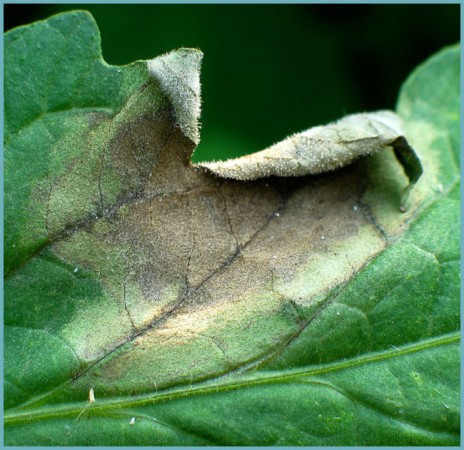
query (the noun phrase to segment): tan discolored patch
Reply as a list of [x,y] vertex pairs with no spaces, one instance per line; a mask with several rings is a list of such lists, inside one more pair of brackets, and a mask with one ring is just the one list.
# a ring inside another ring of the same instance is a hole
[[[174,384],[188,378],[209,377],[259,360],[262,355],[271,353],[300,330],[303,322],[298,308],[311,308],[320,304],[332,289],[346,282],[401,232],[411,213],[400,214],[398,199],[407,182],[397,164],[386,164],[385,175],[401,181],[382,199],[382,211],[388,211],[387,216],[372,212],[374,206],[366,195],[366,190],[376,192],[378,179],[369,176],[369,162],[362,160],[336,172],[314,177],[282,178],[272,176],[259,181],[245,181],[219,178],[190,163],[189,159],[194,147],[193,139],[183,128],[178,106],[161,96],[160,84],[147,82],[128,102],[106,130],[107,146],[102,154],[100,184],[102,216],[87,222],[86,226],[55,243],[52,249],[58,257],[93,274],[101,281],[104,294],[87,308],[78,308],[75,313],[81,335],[95,333],[101,362],[82,377],[82,382],[106,383],[112,389],[130,379],[143,389],[156,385]],[[99,317],[99,324],[85,322],[85,315],[106,308],[114,313]],[[86,359],[96,354],[96,349],[76,343],[77,353]],[[377,157],[387,161],[393,155],[387,150]],[[78,338],[65,329],[65,335],[75,343]],[[112,344],[107,343],[105,331],[109,326]]]

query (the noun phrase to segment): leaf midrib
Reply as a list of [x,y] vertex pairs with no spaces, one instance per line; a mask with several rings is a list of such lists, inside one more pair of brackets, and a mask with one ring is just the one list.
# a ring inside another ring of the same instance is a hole
[[[178,399],[184,397],[190,397],[223,392],[260,385],[284,383],[290,383],[296,381],[300,378],[313,377],[356,367],[365,364],[374,363],[415,353],[437,347],[454,344],[460,341],[460,331],[450,333],[404,346],[365,355],[358,357],[324,365],[318,367],[277,371],[272,371],[271,373],[261,372],[243,375],[237,380],[230,381],[227,375],[205,382],[200,386],[179,387],[166,390],[165,392],[145,395],[141,395],[136,399],[127,400],[118,398],[107,400],[99,400],[91,406],[91,411],[99,413],[114,408],[128,408],[141,407],[151,404]],[[26,412],[22,411],[14,413],[5,412],[5,426],[39,420],[77,416],[83,409],[82,404],[73,403],[60,406],[49,406]]]

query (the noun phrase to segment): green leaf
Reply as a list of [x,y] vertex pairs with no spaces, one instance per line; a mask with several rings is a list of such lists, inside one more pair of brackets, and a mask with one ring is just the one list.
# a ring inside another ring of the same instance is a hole
[[[218,179],[189,164],[198,136],[200,51],[182,49],[149,61],[114,68],[103,63],[97,27],[88,13],[72,11],[5,34],[5,444],[18,445],[459,445],[459,47],[447,48],[417,69],[403,86],[397,109],[404,122],[405,134],[423,163],[424,173],[412,191],[408,212],[400,214],[398,206],[408,179],[389,150],[327,175],[289,179],[272,178],[251,182]],[[96,401],[86,400],[92,387]]]

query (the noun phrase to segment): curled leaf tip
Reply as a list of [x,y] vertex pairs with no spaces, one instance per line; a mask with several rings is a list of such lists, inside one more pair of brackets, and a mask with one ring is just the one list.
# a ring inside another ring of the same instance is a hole
[[400,210],[403,212],[407,211],[407,203],[412,189],[423,173],[423,170],[421,162],[414,150],[403,136],[399,136],[391,145],[394,150],[397,159],[403,167],[405,173],[409,180],[409,183],[402,194]]
[[197,145],[200,139],[199,126],[199,119],[201,107],[200,71],[203,54],[199,49],[181,48],[148,61],[147,64],[150,75],[157,81],[161,88],[166,94],[173,106],[176,116],[176,120],[183,133]]
[[337,169],[349,164],[357,158],[378,152],[386,147],[393,147],[396,156],[409,179],[409,184],[403,196],[400,209],[405,210],[405,205],[412,188],[422,173],[422,166],[418,157],[403,135],[400,119],[393,111],[384,110],[375,112],[349,115],[337,121],[324,126],[318,126],[293,135],[282,141],[262,151],[246,156],[219,162],[211,162],[198,165],[221,177],[239,180],[253,180],[265,177],[274,176],[287,177],[321,173]]

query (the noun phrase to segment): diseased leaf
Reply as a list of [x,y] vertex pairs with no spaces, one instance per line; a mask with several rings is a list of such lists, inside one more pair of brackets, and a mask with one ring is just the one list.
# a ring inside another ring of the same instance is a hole
[[192,140],[195,144],[199,144],[199,135],[198,122],[200,115],[200,67],[202,55],[199,51],[193,51],[186,49],[181,49],[177,51],[171,52],[161,57],[155,58],[148,62],[148,71],[158,82],[161,88],[167,95],[175,111],[176,120],[183,133]]
[[240,180],[254,180],[274,175],[279,176],[300,176],[310,174],[318,174],[345,166],[359,157],[375,153],[392,146],[398,159],[403,166],[410,182],[404,193],[401,207],[403,211],[410,191],[422,174],[422,166],[414,151],[404,137],[399,117],[393,111],[378,111],[373,113],[354,114],[328,125],[315,127],[300,133],[295,134],[265,150],[246,156],[225,161],[205,163],[198,165],[222,177]]
[[405,134],[424,166],[424,175],[415,183],[404,215],[397,209],[411,173],[404,173],[389,149],[332,173],[296,178],[271,177],[251,182],[218,178],[189,163],[198,138],[200,51],[185,49],[123,67],[110,67],[102,61],[96,24],[86,12],[71,12],[5,34],[5,442],[14,445],[459,445],[459,416],[459,48],[446,49],[417,70],[404,85],[397,108]]

